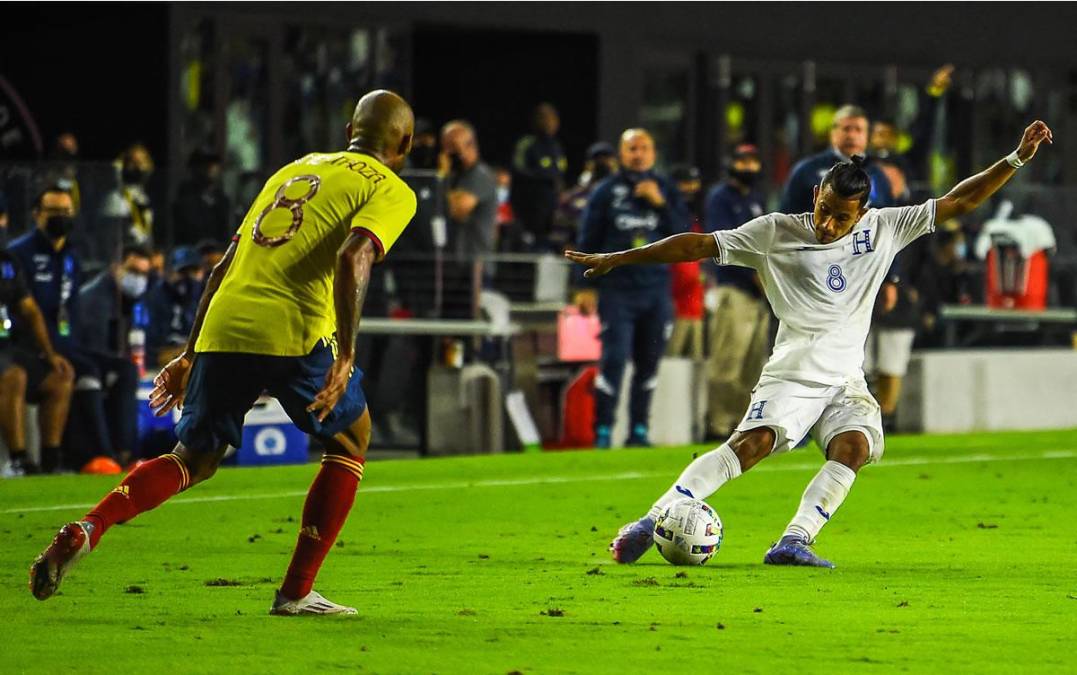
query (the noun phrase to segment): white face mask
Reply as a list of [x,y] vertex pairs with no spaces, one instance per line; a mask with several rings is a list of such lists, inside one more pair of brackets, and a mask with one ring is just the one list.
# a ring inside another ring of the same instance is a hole
[[148,284],[148,276],[144,274],[129,272],[124,272],[120,278],[119,285],[122,293],[127,297],[131,299],[136,299],[142,296],[146,291]]
[[504,203],[509,200],[510,192],[510,188],[503,186],[499,186],[497,189],[497,197],[498,203]]

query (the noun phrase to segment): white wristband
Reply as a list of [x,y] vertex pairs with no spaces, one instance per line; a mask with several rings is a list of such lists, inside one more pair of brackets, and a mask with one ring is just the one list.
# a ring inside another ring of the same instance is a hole
[[1026,164],[1019,158],[1016,150],[1015,150],[1005,157],[1005,161],[1012,167],[1016,169],[1023,167]]

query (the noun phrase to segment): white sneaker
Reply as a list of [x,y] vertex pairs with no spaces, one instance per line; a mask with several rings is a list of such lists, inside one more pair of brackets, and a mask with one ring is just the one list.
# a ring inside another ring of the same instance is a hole
[[320,615],[337,614],[358,614],[355,608],[341,605],[331,602],[315,591],[312,591],[302,598],[297,600],[288,600],[278,591],[270,613],[272,615],[279,615],[290,616],[308,614]]

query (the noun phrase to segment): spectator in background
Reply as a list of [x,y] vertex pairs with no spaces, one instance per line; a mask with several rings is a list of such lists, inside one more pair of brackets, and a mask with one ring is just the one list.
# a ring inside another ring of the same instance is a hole
[[151,155],[144,145],[136,143],[127,148],[117,161],[119,172],[119,186],[106,196],[100,210],[101,224],[97,235],[102,238],[103,246],[96,251],[97,258],[106,262],[114,261],[123,245],[132,244],[152,247],[154,235],[154,213],[146,186],[154,170],[154,165]]
[[[902,134],[893,120],[884,118],[875,120],[871,126],[870,147],[872,156],[883,161],[884,166],[894,167],[886,173],[893,184],[896,177],[902,184],[924,181],[928,174],[927,161],[931,147],[938,111],[944,96],[951,86],[954,66],[947,64],[934,72],[919,101],[917,116],[909,131],[910,140],[907,147],[901,148]],[[893,185],[892,193],[900,195],[905,191]],[[899,178],[893,175],[896,171],[901,174]]]
[[[837,162],[847,160],[854,155],[865,155],[868,145],[868,132],[869,122],[867,113],[858,106],[848,104],[839,108],[834,114],[830,136],[831,147],[817,154],[802,160],[795,165],[785,186],[780,205],[780,212],[790,214],[812,212],[814,203],[813,190],[825,173]],[[869,162],[865,168],[872,182],[872,187],[869,197],[868,206],[877,208],[891,205],[892,188],[884,172],[876,165]]]
[[[596,447],[610,448],[614,413],[627,359],[631,358],[634,366],[630,397],[628,446],[649,446],[649,426],[650,408],[659,362],[671,329],[672,311],[669,269],[664,265],[621,267],[595,280],[580,278],[585,287],[577,292],[575,302],[585,315],[597,310],[603,324],[600,374],[595,383],[596,423]],[[578,244],[579,251],[590,253],[619,251],[635,247],[686,231],[689,215],[675,185],[654,171],[656,153],[652,136],[644,129],[628,129],[622,135],[620,145],[620,171],[599,184],[590,197],[581,222]]]
[[865,347],[864,372],[871,379],[875,395],[881,409],[884,431],[894,431],[894,418],[900,394],[902,381],[906,374],[917,327],[920,322],[919,296],[916,288],[904,279],[901,272],[901,259],[900,255],[895,261],[881,287],[872,319],[872,326]]
[[[76,379],[76,388],[68,424],[67,440],[85,443],[84,447],[76,449],[71,442],[67,443],[68,460],[78,461],[83,450],[94,452],[106,450],[106,445],[90,448],[102,439],[91,430],[103,424],[103,402],[100,396],[101,373],[94,360],[82,350],[77,328],[80,311],[80,297],[78,291],[82,281],[82,265],[70,242],[75,216],[74,204],[70,192],[56,185],[50,185],[37,194],[32,210],[35,228],[11,242],[8,249],[19,263],[44,320],[50,342],[56,350],[73,365]],[[14,324],[16,343],[27,349],[35,349],[32,326],[20,318]],[[84,427],[91,424],[88,434]]]
[[415,123],[412,150],[408,158],[408,167],[412,169],[425,170],[436,170],[438,163],[438,140],[430,120],[423,118],[416,118]]
[[557,110],[550,103],[542,103],[535,108],[532,120],[532,134],[526,135],[517,142],[513,158],[513,189],[511,197],[515,214],[532,241],[532,248],[536,250],[548,249],[554,213],[564,186],[567,160],[557,137],[560,122]]
[[496,223],[498,247],[501,251],[515,252],[524,250],[523,238],[511,202],[511,171],[504,167],[496,166],[494,171],[497,188],[497,200]]
[[231,203],[222,186],[222,165],[220,156],[211,152],[201,150],[193,152],[188,163],[188,177],[180,184],[173,207],[172,244],[192,246],[203,239],[226,240],[238,227]]
[[[708,390],[708,439],[723,439],[729,437],[747,409],[751,390],[758,379],[767,356],[770,320],[770,312],[754,270],[732,266],[718,266],[708,261],[705,268],[713,279],[714,287],[709,293],[709,354],[707,368]],[[762,169],[758,148],[749,144],[742,144],[735,148],[728,162],[728,177],[708,193],[703,221],[705,231],[731,230],[764,213],[762,201],[756,190]]]
[[[39,468],[27,456],[24,417],[26,400],[39,404],[38,420],[41,443],[41,468],[49,473],[58,467],[63,432],[68,413],[74,380],[74,368],[53,346],[43,317],[27,286],[25,273],[17,259],[8,250],[0,249],[0,432],[8,449],[9,460],[0,472],[5,477],[16,477],[39,472]],[[28,328],[35,349],[29,349],[12,343],[12,316],[18,316]]]
[[173,250],[170,256],[168,274],[161,282],[149,290],[144,302],[148,313],[148,324],[146,338],[146,364],[151,367],[163,366],[184,350],[192,327],[202,293],[205,275],[202,258],[194,248],[182,246]]
[[[70,248],[68,240],[73,228],[75,211],[72,196],[67,190],[55,185],[50,185],[37,194],[31,209],[35,227],[10,243],[9,250],[20,265],[28,281],[31,292],[44,317],[50,340],[57,350],[69,358],[75,346],[72,339],[73,317],[78,315],[78,288],[81,282],[81,266],[77,257]],[[17,330],[24,328],[17,324]]]
[[460,260],[473,260],[480,256],[488,255],[496,251],[497,182],[492,170],[480,159],[479,148],[473,127],[465,121],[457,120],[448,123],[442,128],[441,139],[442,154],[439,158],[439,172],[446,180],[447,213],[450,221],[450,246]]
[[57,185],[70,192],[74,205],[75,214],[79,213],[81,205],[81,189],[78,179],[79,144],[74,132],[64,132],[57,137],[50,157],[52,161],[60,163],[55,180]]
[[208,276],[224,256],[227,247],[219,241],[210,239],[199,241],[195,249],[202,259],[203,273]]
[[[703,360],[703,340],[704,290],[700,260],[670,264],[674,318],[673,330],[668,343],[666,355],[673,357],[686,357],[698,361]],[[676,166],[671,171],[670,175],[689,214],[689,231],[702,232],[698,206],[701,189],[700,171],[695,166]]]
[[617,151],[610,143],[600,141],[594,143],[587,149],[585,163],[577,184],[573,189],[563,194],[554,217],[554,223],[551,241],[558,249],[576,240],[581,217],[590,196],[598,184],[618,171]]
[[151,250],[150,255],[150,268],[148,288],[152,288],[159,284],[164,279],[165,273],[165,251],[156,248]]
[[137,439],[137,408],[136,400],[139,377],[139,366],[144,366],[145,335],[147,324],[144,307],[140,303],[148,288],[149,274],[151,270],[150,251],[138,245],[128,245],[123,249],[121,262],[111,266],[89,281],[80,291],[79,339],[81,348],[98,368],[98,387],[102,392],[104,417],[92,419],[98,439],[99,449],[108,451],[122,464],[129,462]]
[[924,331],[924,345],[931,347],[943,346],[943,340],[937,325],[938,309],[945,304],[968,304],[974,301],[971,270],[966,260],[967,250],[966,241],[959,222],[954,219],[938,225],[932,241],[932,249],[925,263],[916,272],[916,276],[911,279],[922,299],[922,312],[921,325]]

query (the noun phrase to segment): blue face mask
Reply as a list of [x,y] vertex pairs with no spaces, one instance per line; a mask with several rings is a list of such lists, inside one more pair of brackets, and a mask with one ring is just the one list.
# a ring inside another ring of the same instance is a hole
[[964,260],[967,256],[967,245],[963,240],[955,244],[955,256],[959,259]]

